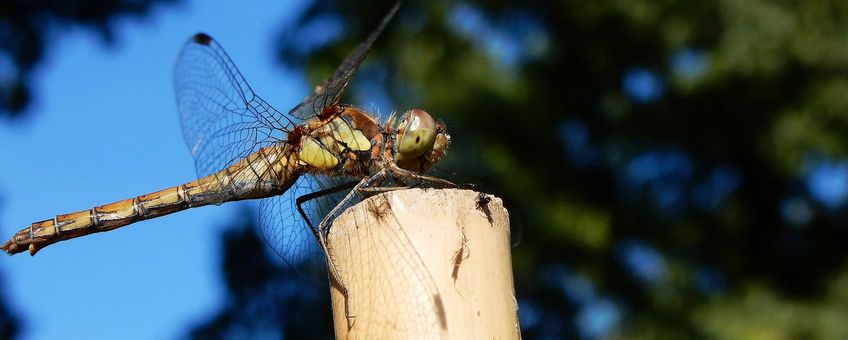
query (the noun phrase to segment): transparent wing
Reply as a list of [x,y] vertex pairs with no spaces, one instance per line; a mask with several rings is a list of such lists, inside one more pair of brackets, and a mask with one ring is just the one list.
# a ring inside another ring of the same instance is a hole
[[[332,257],[341,264],[338,268],[370,268],[365,272],[343,271],[340,274],[345,281],[350,292],[349,302],[351,313],[360,318],[358,311],[367,310],[371,318],[361,325],[372,325],[378,329],[393,329],[397,331],[400,338],[424,338],[435,330],[446,330],[445,312],[441,303],[441,296],[434,280],[401,224],[394,214],[384,212],[389,203],[383,195],[365,202],[366,209],[356,211],[364,215],[347,220],[364,224],[339,228],[331,228],[328,237]],[[405,306],[403,309],[414,313],[401,313],[396,305],[397,301],[407,301],[413,307]],[[399,280],[412,284],[403,286],[402,290],[397,289]],[[365,289],[360,285],[368,285],[379,289]],[[388,223],[377,223],[377,219],[383,220],[388,219]],[[382,230],[374,230],[376,226],[386,228]],[[341,247],[332,247],[338,244],[345,244]],[[369,334],[368,330],[360,330],[365,334]],[[366,277],[357,277],[357,275],[369,275]],[[380,293],[374,294],[367,294],[376,291]]]
[[301,119],[307,119],[321,114],[323,110],[337,104],[345,90],[357,68],[365,58],[373,44],[391,20],[399,8],[401,3],[397,3],[382,20],[378,27],[345,58],[330,78],[326,79],[316,86],[312,94],[289,112],[290,115]]
[[[389,230],[377,231],[369,228],[379,223],[368,222],[354,228],[335,228],[331,226],[329,231],[330,251],[334,260],[339,262],[362,261],[366,259],[387,259],[383,261],[372,261],[355,266],[339,264],[340,274],[350,292],[351,313],[355,314],[362,309],[368,310],[375,319],[365,323],[385,327],[402,323],[404,335],[409,338],[423,338],[422,334],[432,334],[433,329],[445,329],[445,312],[440,302],[441,297],[436,284],[410,239],[393,214],[383,215],[376,213],[379,217],[369,216],[364,219],[391,217]],[[281,258],[290,266],[316,282],[328,283],[326,256],[318,244],[313,233],[296,209],[296,198],[311,193],[329,189],[348,182],[334,177],[319,176],[315,177],[303,176],[285,195],[263,199],[260,206],[260,225],[266,239]],[[350,190],[342,190],[304,203],[304,211],[316,227],[329,210],[340,204],[345,208],[362,201],[363,195],[354,193],[352,201],[339,202]],[[387,296],[410,302],[415,306],[413,314],[402,314],[387,300]],[[359,273],[343,270],[351,267],[368,267],[376,270],[369,270],[368,278],[356,277]],[[357,284],[379,285],[385,294],[371,295],[364,293],[373,290],[365,289]],[[400,291],[392,291],[402,277],[416,283]],[[370,201],[369,211],[381,211],[380,204],[375,205]],[[348,245],[337,249],[331,245],[340,243]],[[398,184],[388,181],[381,184],[390,186]],[[401,254],[416,254],[412,256],[398,256]],[[380,188],[376,185],[368,187]]]
[[[319,176],[301,176],[285,194],[263,199],[260,203],[260,228],[265,239],[271,247],[283,260],[289,266],[296,269],[308,278],[327,284],[326,256],[319,245],[313,230],[300,214],[297,209],[297,199],[302,196],[335,187],[346,182],[342,179]],[[334,207],[348,190],[344,190],[337,193],[331,193],[306,201],[301,205],[313,227],[317,227],[324,215]]]
[[194,158],[198,177],[206,176],[224,168],[255,151],[276,141],[285,140],[286,134],[293,129],[295,121],[281,113],[255,94],[225,51],[213,38],[203,33],[198,33],[184,45],[175,66],[174,81],[177,102],[184,138]]

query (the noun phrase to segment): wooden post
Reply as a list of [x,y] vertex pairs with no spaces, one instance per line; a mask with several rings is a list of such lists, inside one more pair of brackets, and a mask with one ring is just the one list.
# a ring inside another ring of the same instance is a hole
[[335,259],[342,282],[350,294],[346,300],[337,282],[332,285],[331,291],[336,339],[404,339],[439,338],[462,339],[520,339],[511,263],[508,213],[498,198],[468,190],[448,189],[410,189],[375,195],[352,207],[338,217],[331,228],[328,240],[331,256]]

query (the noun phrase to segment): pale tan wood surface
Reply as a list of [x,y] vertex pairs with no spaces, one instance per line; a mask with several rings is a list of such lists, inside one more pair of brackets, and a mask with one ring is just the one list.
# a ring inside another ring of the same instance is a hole
[[[500,199],[490,195],[480,196],[476,191],[453,189],[412,189],[385,193],[371,197],[345,211],[334,223],[328,237],[330,252],[338,266],[338,273],[350,293],[346,302],[337,284],[331,288],[336,335],[337,339],[408,339],[431,338],[470,339],[515,339],[520,337],[512,273],[508,214]],[[351,318],[345,316],[346,309]]]

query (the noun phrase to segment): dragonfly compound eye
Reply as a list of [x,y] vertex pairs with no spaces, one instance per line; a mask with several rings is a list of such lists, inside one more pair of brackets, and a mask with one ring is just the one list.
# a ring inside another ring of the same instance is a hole
[[415,109],[407,112],[404,119],[401,122],[398,132],[398,151],[397,160],[403,160],[416,158],[422,155],[433,147],[437,133],[437,126],[434,120],[425,110]]

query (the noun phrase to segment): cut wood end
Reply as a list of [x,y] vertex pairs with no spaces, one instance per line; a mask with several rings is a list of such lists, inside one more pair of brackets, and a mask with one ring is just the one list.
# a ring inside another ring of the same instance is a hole
[[461,211],[476,211],[491,224],[495,224],[494,218],[507,219],[504,225],[508,227],[508,214],[501,199],[493,195],[465,189],[424,189],[416,188],[403,190],[391,191],[372,196],[349,208],[338,217],[333,224],[343,224],[346,219],[354,218],[360,210],[364,210],[380,220],[384,219],[395,210],[400,209],[405,212],[414,211],[413,217],[427,218],[439,214],[451,213],[456,214]]

